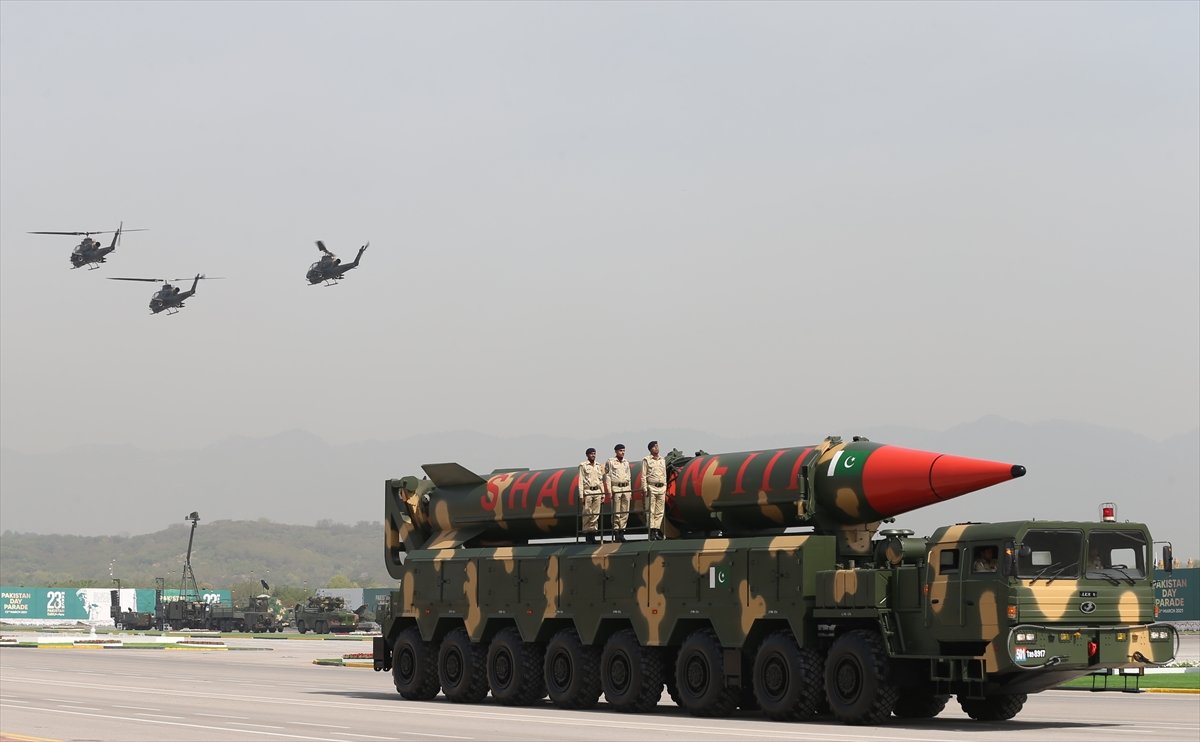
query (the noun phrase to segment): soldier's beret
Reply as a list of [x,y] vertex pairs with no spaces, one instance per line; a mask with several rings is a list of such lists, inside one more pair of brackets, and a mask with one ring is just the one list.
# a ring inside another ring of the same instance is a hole
[[596,448],[590,447],[586,449],[585,454],[585,455],[590,454],[592,454],[596,452]]
[[625,450],[626,446],[623,444],[618,444],[614,446],[614,452],[620,450]]

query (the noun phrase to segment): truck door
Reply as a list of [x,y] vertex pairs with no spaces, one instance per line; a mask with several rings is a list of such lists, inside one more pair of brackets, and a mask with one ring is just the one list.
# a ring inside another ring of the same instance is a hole
[[927,585],[927,624],[949,628],[958,628],[962,626],[962,585],[965,549],[958,543],[936,545],[931,551],[928,567],[929,573]]

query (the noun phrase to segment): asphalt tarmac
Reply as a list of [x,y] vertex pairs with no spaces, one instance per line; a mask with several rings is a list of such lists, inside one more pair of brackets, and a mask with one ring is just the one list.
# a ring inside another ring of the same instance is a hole
[[605,742],[758,740],[911,741],[1011,740],[1018,731],[1025,740],[1153,740],[1200,740],[1200,694],[1136,694],[1051,691],[1032,696],[1019,717],[1007,723],[981,723],[968,720],[953,699],[939,718],[918,723],[895,721],[876,728],[853,728],[830,722],[778,723],[751,714],[724,719],[699,719],[683,713],[665,696],[656,714],[632,715],[608,711],[604,703],[589,711],[562,711],[548,704],[523,708],[504,707],[488,701],[478,705],[404,701],[394,691],[390,676],[367,669],[315,666],[311,660],[370,650],[370,642],[229,639],[230,646],[256,650],[108,650],[0,648],[0,740],[54,739],[103,742],[277,740],[367,741],[372,740],[572,740]]

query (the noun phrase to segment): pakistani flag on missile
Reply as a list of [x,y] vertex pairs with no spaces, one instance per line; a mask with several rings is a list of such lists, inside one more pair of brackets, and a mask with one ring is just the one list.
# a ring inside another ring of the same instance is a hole
[[867,458],[872,454],[875,449],[850,450],[842,449],[835,452],[830,460],[826,473],[828,477],[853,475],[860,478],[862,474]]

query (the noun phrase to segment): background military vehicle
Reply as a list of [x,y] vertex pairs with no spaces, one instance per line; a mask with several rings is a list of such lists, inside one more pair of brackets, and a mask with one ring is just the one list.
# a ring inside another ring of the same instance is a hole
[[204,630],[209,628],[209,619],[213,605],[207,602],[199,600],[191,600],[185,596],[175,600],[164,600],[162,606],[163,628],[176,631],[193,629]]
[[335,633],[348,633],[355,630],[359,621],[359,615],[347,609],[343,598],[332,596],[312,596],[305,603],[296,605],[293,612],[293,624],[301,634],[306,633],[311,630],[318,634]]
[[245,607],[237,608],[232,606],[216,605],[212,606],[208,619],[208,625],[210,629],[226,632],[236,631],[245,632],[260,632],[273,633],[282,631],[286,623],[284,610],[278,600],[267,594],[261,594],[250,599]]
[[[498,471],[484,478],[456,464],[425,465],[426,478],[389,479],[385,488],[385,561],[399,585],[373,649],[375,670],[391,670],[398,693],[409,699],[429,699],[441,692],[452,702],[480,702],[489,692],[501,704],[524,705],[548,697],[562,708],[588,708],[603,694],[613,709],[641,713],[657,706],[664,687],[679,705],[697,716],[724,716],[741,705],[779,720],[806,720],[828,710],[845,724],[876,724],[889,717],[933,718],[954,694],[967,714],[982,721],[1012,718],[1030,694],[1105,668],[1141,668],[1171,660],[1177,640],[1172,626],[1154,624],[1150,534],[1134,523],[1024,521],[946,526],[924,540],[897,528],[877,533],[881,520],[1024,475],[1024,467],[831,437],[814,446],[716,455],[669,455],[668,540],[580,545],[574,469]],[[1092,567],[1082,567],[1093,546],[1103,552]],[[635,497],[640,491],[640,465],[634,463]]]

